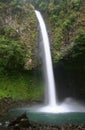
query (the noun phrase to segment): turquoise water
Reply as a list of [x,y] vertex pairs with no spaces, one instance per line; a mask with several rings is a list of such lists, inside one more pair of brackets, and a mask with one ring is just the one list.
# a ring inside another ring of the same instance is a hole
[[10,117],[10,119],[16,116],[19,116],[26,112],[26,114],[30,122],[38,123],[51,124],[61,125],[66,123],[79,124],[84,124],[85,122],[85,113],[83,112],[78,112],[64,113],[47,113],[41,112],[43,113],[39,112],[33,112],[32,110],[32,112],[29,110],[19,109],[15,109],[17,110],[13,110],[8,113],[9,117]]
[[29,113],[28,111],[27,116],[31,121],[37,122],[35,123],[39,122],[40,123],[45,123],[50,124],[48,123],[52,124],[50,123],[55,124],[59,124],[57,125],[61,124],[68,123],[78,124],[85,123],[85,113],[62,113],[58,114],[54,113],[56,114],[52,113],[53,114],[49,113],[50,114],[42,113]]

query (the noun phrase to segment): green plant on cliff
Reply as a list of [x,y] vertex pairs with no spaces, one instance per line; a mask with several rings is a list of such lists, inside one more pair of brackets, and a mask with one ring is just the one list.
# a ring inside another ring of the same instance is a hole
[[77,59],[79,55],[79,58],[83,59],[85,55],[85,33],[83,29],[84,28],[79,28],[77,31],[76,37],[72,40],[76,43],[75,44],[72,49],[72,52],[71,57],[76,58],[77,56]]
[[33,0],[26,0],[32,3],[36,9],[39,9],[43,11],[47,11],[46,10],[48,7],[48,2],[49,4],[50,0],[35,0],[37,1]]
[[40,80],[38,82],[35,75],[31,74],[32,69],[36,66],[35,59],[35,52],[36,38],[37,22],[33,6],[29,3],[28,3],[24,0],[1,0],[0,3],[0,98],[8,97],[12,97],[14,99],[24,99],[35,100],[39,99],[40,96],[42,92],[42,84]]
[[16,29],[13,28],[9,26],[3,27],[3,25],[0,29],[0,33],[1,31],[0,36],[0,66],[3,67],[5,68],[3,69],[11,69],[9,70],[14,69],[20,69],[18,68],[22,69],[24,68],[25,60],[25,52],[26,54],[25,48],[25,44],[24,46],[23,42],[20,41],[20,38],[19,33],[17,33]]
[[6,70],[6,68],[9,69],[20,69],[18,68],[22,69],[24,65],[25,61],[24,62],[25,55],[25,51],[24,47],[20,41],[15,41],[11,39],[9,39],[3,36],[0,36],[0,66],[3,66]]
[[77,30],[77,34],[74,40],[74,42],[81,44],[84,44],[85,42],[85,32],[83,28],[84,27],[80,28]]
[[6,97],[10,97],[15,100],[15,99],[20,100],[39,100],[41,98],[43,91],[43,86],[42,82],[40,78],[36,78],[34,74],[32,73],[34,72],[27,72],[23,71],[21,72],[17,70],[16,72],[15,69],[12,73],[12,71],[7,72],[5,71],[2,75],[1,73],[1,69],[0,72],[0,76],[1,74],[0,79],[0,99]]
[[[13,60],[15,63],[15,65],[17,61],[19,64],[23,63],[23,70],[24,68],[28,70],[29,70],[36,66],[34,55],[35,46],[36,38],[37,22],[33,6],[25,1],[26,0],[15,0],[11,1],[9,0],[8,2],[3,0],[1,2],[0,0],[0,4],[2,7],[0,11],[1,16],[0,20],[1,26],[0,25],[0,30],[1,40],[3,35],[6,43],[7,47],[12,48],[9,50],[13,51],[12,50],[14,51],[14,47],[16,51],[13,53],[12,54],[18,56],[10,56],[11,59],[15,58],[15,61]],[[7,60],[10,60],[6,58],[4,58]],[[9,44],[7,44],[8,43],[9,41]],[[6,42],[7,39],[7,43]],[[18,54],[19,52],[19,56]],[[11,68],[11,65],[10,66]]]

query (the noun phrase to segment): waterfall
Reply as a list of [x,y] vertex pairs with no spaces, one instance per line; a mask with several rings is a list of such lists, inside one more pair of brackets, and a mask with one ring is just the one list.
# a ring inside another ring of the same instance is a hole
[[76,112],[85,112],[85,105],[82,105],[71,98],[64,99],[66,100],[61,104],[60,105],[57,103],[56,102],[55,84],[54,79],[53,71],[52,62],[50,48],[49,40],[46,28],[45,23],[41,14],[39,11],[35,11],[37,17],[39,22],[41,32],[42,38],[42,51],[44,54],[42,56],[44,67],[45,76],[46,82],[46,89],[47,87],[46,96],[45,95],[47,103],[45,106],[41,106],[36,108],[33,108],[38,112],[59,113]]
[[46,87],[47,89],[45,98],[47,105],[52,106],[56,106],[56,100],[55,85],[53,71],[52,62],[50,48],[49,40],[46,28],[45,23],[41,14],[39,11],[35,11],[36,15],[38,19],[41,33],[42,39],[42,49],[44,54],[42,56],[44,67],[45,76],[46,82]]

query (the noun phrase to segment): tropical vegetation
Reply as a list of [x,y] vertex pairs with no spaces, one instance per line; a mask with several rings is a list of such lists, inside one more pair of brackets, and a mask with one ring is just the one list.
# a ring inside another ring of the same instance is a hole
[[[40,86],[42,86],[41,80],[42,78],[38,81],[38,85],[36,84],[37,87],[34,87],[35,82],[35,78],[31,76],[30,77],[30,72],[36,70],[40,72],[39,65],[40,67],[41,62],[36,56],[35,54],[38,44],[37,45],[38,39],[38,33],[37,28],[38,22],[35,15],[34,9],[40,10],[43,15],[44,16],[47,27],[51,45],[52,56],[54,65],[57,66],[57,64],[61,63],[68,74],[69,76],[72,71],[72,75],[71,80],[74,74],[74,73],[85,74],[85,63],[84,59],[85,55],[85,6],[85,1],[83,0],[11,0],[1,0],[0,3],[0,82],[0,97],[9,96],[13,98],[21,98],[30,99],[34,97],[39,98],[40,95],[42,90]],[[81,88],[82,88],[83,92],[85,92],[84,83],[83,84]],[[32,95],[32,89],[31,91],[32,87],[34,89],[34,93]],[[16,93],[12,90],[16,89],[17,91]],[[83,77],[82,75],[81,82],[83,82]],[[20,95],[24,95],[25,92],[26,97]],[[37,97],[37,92],[39,92]],[[28,96],[31,95],[30,97]]]

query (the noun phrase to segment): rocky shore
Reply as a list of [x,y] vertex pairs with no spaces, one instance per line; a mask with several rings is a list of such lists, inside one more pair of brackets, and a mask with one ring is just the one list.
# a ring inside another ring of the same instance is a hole
[[15,100],[13,100],[13,99],[9,97],[5,97],[5,98],[0,99],[0,117],[3,117],[10,109],[18,107],[22,107],[23,105],[32,104],[32,103],[33,102],[29,101]]
[[46,124],[40,123],[42,124],[38,123],[30,122],[28,118],[26,117],[26,113],[23,113],[21,116],[17,117],[16,117],[10,122],[5,122],[5,126],[1,126],[0,129],[1,130],[85,130],[85,124],[79,124],[81,125],[75,124],[69,124],[71,123],[67,124],[59,125],[54,124],[56,125],[52,124]]
[[62,125],[64,126],[50,125],[36,124],[32,124],[31,126],[27,127],[20,127],[16,125],[15,127],[11,127],[11,129],[9,130],[85,130],[85,126],[81,125],[68,124]]
[[29,123],[28,117],[27,119],[25,112],[23,115],[19,117],[15,120],[11,122],[10,123],[8,126],[9,129],[12,130],[85,130],[85,124],[78,125],[74,124],[65,124],[60,126],[51,124],[42,124],[41,122],[41,124],[30,122]]

